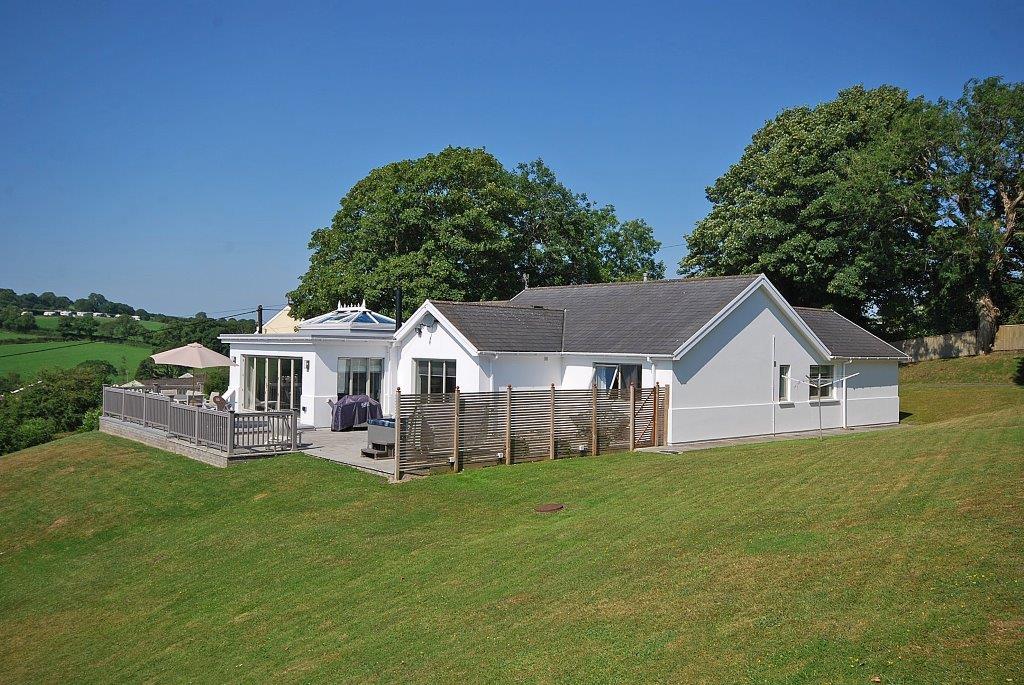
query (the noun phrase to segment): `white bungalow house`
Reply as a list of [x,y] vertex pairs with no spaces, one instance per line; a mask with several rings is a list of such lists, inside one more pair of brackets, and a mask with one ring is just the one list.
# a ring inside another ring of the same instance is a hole
[[396,332],[394,320],[361,307],[348,307],[298,324],[295,334],[222,335],[239,367],[233,369],[228,394],[242,410],[276,406],[301,408],[303,422],[318,427],[330,425],[329,399],[348,392],[365,392],[381,399],[385,413],[391,411],[395,389],[415,393],[491,391],[506,387],[583,389],[595,383],[600,387],[652,387],[656,382],[669,389],[668,442],[679,442],[802,431],[818,428],[819,411],[825,429],[899,422],[898,364],[906,355],[833,311],[792,307],[763,274],[726,277],[534,288],[524,290],[509,301],[471,303],[426,300]]

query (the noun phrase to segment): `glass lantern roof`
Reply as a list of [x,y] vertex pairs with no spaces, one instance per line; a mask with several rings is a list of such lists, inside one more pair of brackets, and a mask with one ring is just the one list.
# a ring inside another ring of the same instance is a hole
[[353,328],[394,330],[396,323],[395,319],[366,308],[365,301],[357,305],[343,305],[339,302],[338,308],[331,312],[308,319],[299,325],[299,329],[334,330],[349,330]]

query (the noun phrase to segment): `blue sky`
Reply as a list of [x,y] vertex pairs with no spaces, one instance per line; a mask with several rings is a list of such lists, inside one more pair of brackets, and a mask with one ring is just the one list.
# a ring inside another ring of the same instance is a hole
[[[0,287],[82,296],[93,290],[154,312],[225,312],[281,303],[307,265],[310,230],[328,224],[345,190],[376,166],[454,145],[485,146],[509,166],[541,156],[571,188],[616,207],[621,218],[646,217],[665,245],[677,245],[708,208],[703,190],[738,158],[754,130],[784,107],[821,102],[849,85],[893,83],[916,95],[956,97],[968,77],[994,75],[1024,81],[1018,33],[1024,13],[1021,2],[957,3],[699,3],[396,3],[213,3],[0,2]],[[672,273],[685,248],[667,247],[661,254]]]

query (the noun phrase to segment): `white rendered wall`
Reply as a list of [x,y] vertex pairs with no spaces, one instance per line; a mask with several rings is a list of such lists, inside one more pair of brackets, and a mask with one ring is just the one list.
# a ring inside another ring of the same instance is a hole
[[[382,340],[347,340],[343,339],[327,341],[318,340],[315,344],[315,389],[311,399],[314,409],[314,426],[318,428],[331,426],[332,411],[328,400],[337,400],[338,373],[338,357],[362,358],[383,358],[384,377],[382,380],[381,401],[383,413],[389,411],[390,403],[389,395],[388,360],[390,352],[390,339],[386,338]],[[306,397],[304,381],[304,399]]]
[[[230,368],[229,387],[224,397],[233,402],[236,409],[240,409],[242,396],[241,390],[242,356],[293,357],[302,359],[302,393],[300,399],[300,423],[320,428],[331,426],[331,409],[327,401],[337,398],[337,357],[367,357],[384,358],[385,377],[383,381],[382,402],[387,399],[389,384],[388,369],[389,340],[318,340],[314,342],[264,342],[230,343],[230,355],[237,365]],[[388,404],[383,411],[388,411]]]
[[438,321],[433,332],[425,328],[419,333],[413,332],[395,343],[395,353],[398,361],[395,382],[389,386],[392,393],[397,385],[405,394],[416,393],[416,361],[421,359],[442,360],[452,360],[456,362],[456,382],[462,391],[471,392],[490,389],[484,385],[486,362],[481,366],[479,358],[452,336]]
[[[231,343],[229,355],[235,364],[230,369],[229,386],[224,398],[231,402],[237,411],[242,411],[242,390],[243,356],[285,357],[302,359],[302,394],[300,398],[300,422],[306,425],[313,425],[313,379],[316,357],[312,345],[305,343],[292,343],[280,342],[269,344],[261,344],[254,341],[250,343]],[[306,371],[307,362],[311,371]]]
[[847,414],[847,425],[851,426],[895,423],[899,421],[898,362],[886,360],[855,360],[846,364],[846,374],[859,374],[849,379],[846,390]]
[[[562,374],[561,355],[556,353],[547,355],[538,354],[520,355],[509,354],[499,355],[493,359],[493,389],[498,390],[510,385],[517,389],[544,389],[549,388],[551,383],[560,384]],[[484,373],[488,373],[485,364]]]
[[[792,379],[805,379],[811,365],[835,363],[836,377],[842,373],[842,365],[821,356],[761,289],[753,293],[701,341],[674,364],[674,376],[671,394],[670,443],[810,430],[818,427],[818,403],[809,401],[809,389],[806,383],[791,382],[789,402],[778,402],[778,364],[790,364]],[[822,425],[826,428],[842,427],[843,416],[841,400],[842,388],[837,388],[833,398],[821,402]]]

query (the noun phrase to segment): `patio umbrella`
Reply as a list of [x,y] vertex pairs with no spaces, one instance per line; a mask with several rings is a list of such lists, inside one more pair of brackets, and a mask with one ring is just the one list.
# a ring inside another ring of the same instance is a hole
[[[194,368],[206,368],[230,366],[235,365],[230,358],[207,348],[198,342],[194,342],[187,345],[151,355],[151,359],[158,364],[163,364],[189,367]],[[193,390],[196,388],[193,380]]]

